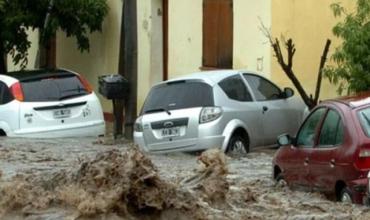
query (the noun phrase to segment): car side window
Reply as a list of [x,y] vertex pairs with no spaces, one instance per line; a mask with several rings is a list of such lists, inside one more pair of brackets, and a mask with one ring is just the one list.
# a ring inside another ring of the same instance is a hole
[[218,83],[221,88],[229,98],[238,101],[246,102],[247,101],[252,101],[252,99],[251,95],[248,90],[240,75],[236,75],[227,78]]
[[344,131],[342,121],[340,116],[337,112],[333,110],[329,110],[324,121],[323,125],[321,129],[319,143],[319,147],[330,147],[342,144],[343,140]]
[[247,81],[251,87],[255,96],[257,101],[275,100],[281,98],[281,90],[276,86],[272,83],[265,79],[256,75],[244,74],[244,77]]
[[13,100],[13,98],[10,92],[8,87],[5,83],[1,82],[0,83],[0,105],[6,104]]
[[309,147],[313,147],[315,138],[315,135],[317,127],[321,120],[326,110],[326,108],[318,108],[318,109],[314,111],[311,115],[309,115],[307,119],[301,127],[301,128],[297,136],[297,146]]

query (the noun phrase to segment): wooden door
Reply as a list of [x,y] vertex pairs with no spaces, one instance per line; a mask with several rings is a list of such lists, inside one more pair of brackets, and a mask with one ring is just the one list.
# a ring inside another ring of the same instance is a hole
[[222,68],[220,69],[232,68],[233,44],[233,7],[232,0],[204,0],[203,3],[203,66],[205,67]]

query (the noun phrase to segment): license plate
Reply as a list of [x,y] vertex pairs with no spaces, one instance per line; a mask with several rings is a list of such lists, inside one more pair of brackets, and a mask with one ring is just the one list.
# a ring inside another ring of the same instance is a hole
[[54,118],[58,119],[63,118],[67,118],[71,116],[71,110],[69,109],[61,109],[57,110],[54,110],[53,113]]
[[178,127],[174,127],[172,128],[168,128],[162,129],[162,137],[170,137],[179,136],[180,134],[180,128]]

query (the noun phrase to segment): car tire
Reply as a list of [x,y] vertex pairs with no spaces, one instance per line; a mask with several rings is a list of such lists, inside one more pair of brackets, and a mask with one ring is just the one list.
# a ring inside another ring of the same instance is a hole
[[231,155],[240,156],[249,152],[249,143],[248,138],[239,134],[234,134],[230,139],[226,150],[226,154]]
[[343,188],[340,194],[340,196],[339,201],[343,203],[351,204],[353,203],[352,199],[352,195],[350,191],[349,191],[347,187],[346,187],[344,188]]
[[287,183],[284,178],[282,173],[280,171],[279,175],[278,173],[275,179],[275,186],[280,186],[282,187],[287,185]]

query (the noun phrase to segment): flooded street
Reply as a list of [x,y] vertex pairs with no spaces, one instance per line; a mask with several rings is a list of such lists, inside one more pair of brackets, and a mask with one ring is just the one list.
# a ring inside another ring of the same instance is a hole
[[370,219],[370,208],[333,202],[318,193],[293,191],[284,186],[276,186],[271,179],[271,161],[275,150],[270,149],[255,151],[242,158],[230,158],[215,150],[208,151],[200,156],[180,153],[163,155],[145,155],[129,144],[107,144],[95,139],[53,139],[37,140],[0,138],[0,219],[176,219]]

